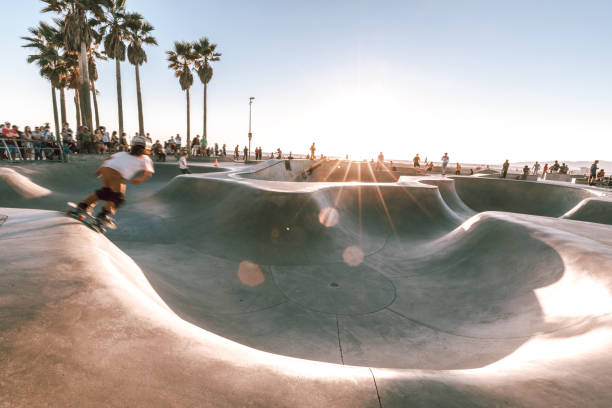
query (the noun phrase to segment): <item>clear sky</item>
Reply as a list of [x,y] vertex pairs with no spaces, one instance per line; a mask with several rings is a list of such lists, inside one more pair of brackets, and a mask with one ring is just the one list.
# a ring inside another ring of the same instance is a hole
[[[257,97],[253,106],[253,146],[263,146],[265,152],[281,147],[284,152],[305,153],[313,140],[321,153],[337,155],[351,154],[351,158],[373,158],[382,150],[389,159],[409,159],[416,153],[438,160],[448,150],[452,161],[487,162],[557,159],[561,160],[612,160],[612,1],[554,1],[318,0],[203,1],[199,0],[127,0],[127,9],[140,12],[154,27],[159,46],[147,49],[149,62],[141,68],[145,126],[155,140],[186,133],[185,96],[164,57],[174,40],[194,40],[207,35],[223,54],[209,86],[209,141],[243,146],[247,141],[249,96]],[[1,77],[0,118],[22,125],[52,122],[50,87],[25,60],[29,50],[19,47],[28,27],[50,17],[39,12],[42,7],[38,0],[24,0],[3,3],[3,22],[0,26]],[[117,127],[114,62],[100,63],[98,87],[102,121],[110,130]],[[138,131],[134,70],[126,61],[122,66],[126,131]],[[202,133],[202,86],[197,78],[192,89],[192,136]],[[74,126],[74,103],[68,103],[68,117]]]

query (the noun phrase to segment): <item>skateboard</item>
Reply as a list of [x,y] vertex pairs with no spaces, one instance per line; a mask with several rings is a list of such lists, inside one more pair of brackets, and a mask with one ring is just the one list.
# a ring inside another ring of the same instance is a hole
[[87,226],[91,229],[99,233],[104,234],[107,232],[107,229],[115,229],[117,228],[116,224],[112,223],[104,224],[100,222],[97,218],[85,212],[81,213],[77,213],[75,210],[79,207],[74,202],[69,202],[66,204],[70,207],[65,211],[66,215],[81,222]]

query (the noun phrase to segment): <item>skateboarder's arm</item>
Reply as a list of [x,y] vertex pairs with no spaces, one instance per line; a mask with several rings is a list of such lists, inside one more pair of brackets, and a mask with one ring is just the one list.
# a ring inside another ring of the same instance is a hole
[[153,174],[152,172],[144,171],[142,175],[138,177],[132,179],[130,182],[135,185],[139,184],[145,181],[150,178]]

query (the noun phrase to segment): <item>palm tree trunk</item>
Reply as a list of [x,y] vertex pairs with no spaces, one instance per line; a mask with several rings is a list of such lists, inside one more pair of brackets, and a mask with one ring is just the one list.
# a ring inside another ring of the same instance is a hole
[[118,110],[119,132],[119,136],[123,135],[124,130],[122,104],[122,96],[121,81],[120,60],[115,58],[116,64],[116,76],[117,94]]
[[66,121],[66,105],[64,88],[62,86],[60,89],[60,104],[61,120],[61,124],[62,128],[65,125]]
[[79,92],[76,88],[75,91],[74,89],[75,95],[74,99],[75,105],[76,119],[77,125],[77,133],[80,128],[82,124],[81,119],[80,103]]
[[95,81],[92,81],[91,84],[93,98],[94,106],[95,120],[96,124],[96,128],[100,128],[99,113],[97,99],[97,95],[95,87]]
[[90,87],[89,78],[89,72],[87,56],[87,46],[84,40],[81,44],[81,49],[79,55],[79,62],[80,84],[79,95],[81,111],[82,113],[83,123],[88,126],[90,130],[93,130]]
[[204,111],[203,120],[203,134],[204,138],[207,138],[207,85],[208,84],[204,83],[204,94],[203,107]]
[[61,138],[59,124],[58,109],[56,97],[56,92],[55,88],[52,84],[51,86],[52,92],[52,100],[54,117],[55,127],[55,134],[58,141],[59,143]]
[[[187,146],[191,147],[190,146],[190,98],[189,89],[186,90],[187,106]],[[189,150],[191,149],[187,148],[188,155],[189,157]]]
[[143,111],[142,106],[141,83],[140,85],[139,67],[137,63],[135,66],[136,83],[137,91],[138,121],[139,119],[139,129],[140,135],[144,135]]

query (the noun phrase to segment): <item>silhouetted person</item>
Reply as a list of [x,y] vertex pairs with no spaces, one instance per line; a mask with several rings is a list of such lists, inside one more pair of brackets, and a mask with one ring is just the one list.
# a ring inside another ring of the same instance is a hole
[[506,178],[509,166],[509,161],[507,160],[503,163],[502,170],[502,178]]
[[590,185],[594,185],[597,177],[597,173],[599,160],[595,160],[592,164],[590,168],[590,175],[588,180],[588,184]]
[[444,154],[441,159],[442,161],[442,175],[445,176],[446,174],[447,165],[448,165],[450,159],[448,155],[448,153],[444,153]]

